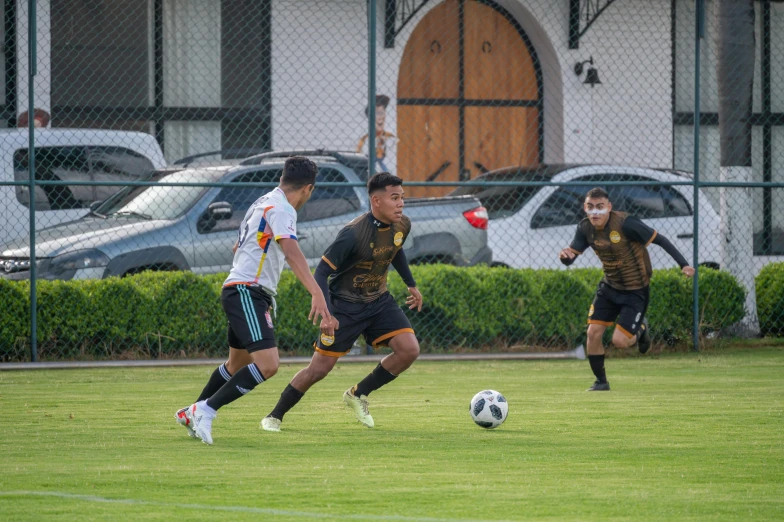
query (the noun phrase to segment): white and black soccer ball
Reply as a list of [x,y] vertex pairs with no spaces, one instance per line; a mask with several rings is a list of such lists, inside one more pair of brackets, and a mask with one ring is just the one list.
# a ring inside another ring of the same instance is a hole
[[483,390],[475,395],[470,402],[470,414],[475,423],[481,427],[489,429],[497,428],[506,420],[508,413],[508,404],[504,396],[500,393],[494,390]]

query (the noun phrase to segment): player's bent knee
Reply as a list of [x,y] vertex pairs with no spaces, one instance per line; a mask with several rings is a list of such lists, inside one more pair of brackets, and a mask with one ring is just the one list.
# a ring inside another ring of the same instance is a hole
[[420,347],[415,335],[411,333],[404,333],[397,336],[390,341],[390,346],[398,356],[412,362],[419,357],[420,351]]
[[616,330],[613,336],[612,341],[613,345],[617,348],[628,348],[633,344],[635,340],[634,338],[630,338],[620,332]]
[[278,350],[275,346],[271,348],[258,350],[251,353],[253,361],[266,381],[277,373],[279,365],[279,359]]
[[597,340],[601,340],[606,329],[606,326],[594,324],[588,324],[587,334],[588,338],[595,341]]

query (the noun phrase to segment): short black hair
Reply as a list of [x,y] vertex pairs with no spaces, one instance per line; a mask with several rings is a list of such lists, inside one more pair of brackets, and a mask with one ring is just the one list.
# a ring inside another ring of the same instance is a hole
[[[390,97],[382,94],[378,94],[375,99],[375,104],[378,108],[378,106],[382,106],[386,109],[388,106],[390,101]],[[366,105],[365,110],[365,116],[369,116],[368,108]]]
[[603,198],[609,200],[609,194],[603,189],[599,187],[595,187],[588,191],[586,195],[586,199],[599,199]]
[[378,191],[385,191],[387,186],[403,186],[403,180],[397,176],[388,172],[379,172],[371,177],[367,184],[368,192],[369,196]]
[[318,168],[313,161],[302,156],[292,156],[285,161],[280,183],[284,186],[297,190],[308,185],[314,185],[316,180],[316,176],[318,172]]

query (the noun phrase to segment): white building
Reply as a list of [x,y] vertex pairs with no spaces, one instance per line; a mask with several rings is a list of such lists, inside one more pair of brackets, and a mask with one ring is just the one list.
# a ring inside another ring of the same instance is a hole
[[[694,0],[388,0],[377,3],[377,92],[390,97],[384,128],[395,137],[387,139],[386,165],[406,179],[452,181],[474,177],[483,169],[542,162],[607,163],[693,170],[695,12]],[[189,154],[224,148],[316,148],[354,149],[367,128],[368,56],[366,0],[40,0],[37,5],[38,37],[38,73],[35,80],[35,105],[51,112],[53,126],[99,127],[148,130],[159,138],[170,161]],[[771,1],[755,2],[757,35],[753,143],[754,176],[759,181],[784,182],[784,4]],[[5,83],[3,119],[10,126],[27,106],[27,1],[5,2]],[[707,32],[702,44],[701,93],[701,173],[704,180],[718,180],[719,148],[713,2],[706,0]],[[784,189],[754,189],[756,252],[784,253]],[[601,84],[584,84],[588,67],[596,71]],[[579,77],[574,65],[591,59]],[[718,209],[717,192],[709,190],[711,200]]]

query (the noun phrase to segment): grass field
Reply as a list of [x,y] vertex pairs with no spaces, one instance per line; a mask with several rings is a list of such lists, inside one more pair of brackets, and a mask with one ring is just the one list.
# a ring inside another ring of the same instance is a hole
[[[0,450],[0,520],[170,520],[178,517],[196,520],[506,520],[783,520],[784,510],[784,346],[607,360],[612,393],[585,393],[592,380],[587,361],[509,362],[419,362],[400,379],[370,397],[377,428],[370,430],[359,425],[341,402],[341,393],[370,370],[373,364],[342,364],[286,417],[281,434],[266,433],[258,429],[259,419],[271,409],[282,389],[300,366],[284,365],[276,377],[221,411],[214,425],[214,447],[189,438],[173,419],[174,410],[193,401],[212,368],[67,370],[0,373]],[[489,387],[505,393],[510,405],[510,418],[498,430],[486,431],[472,424],[467,409],[472,394]]]

